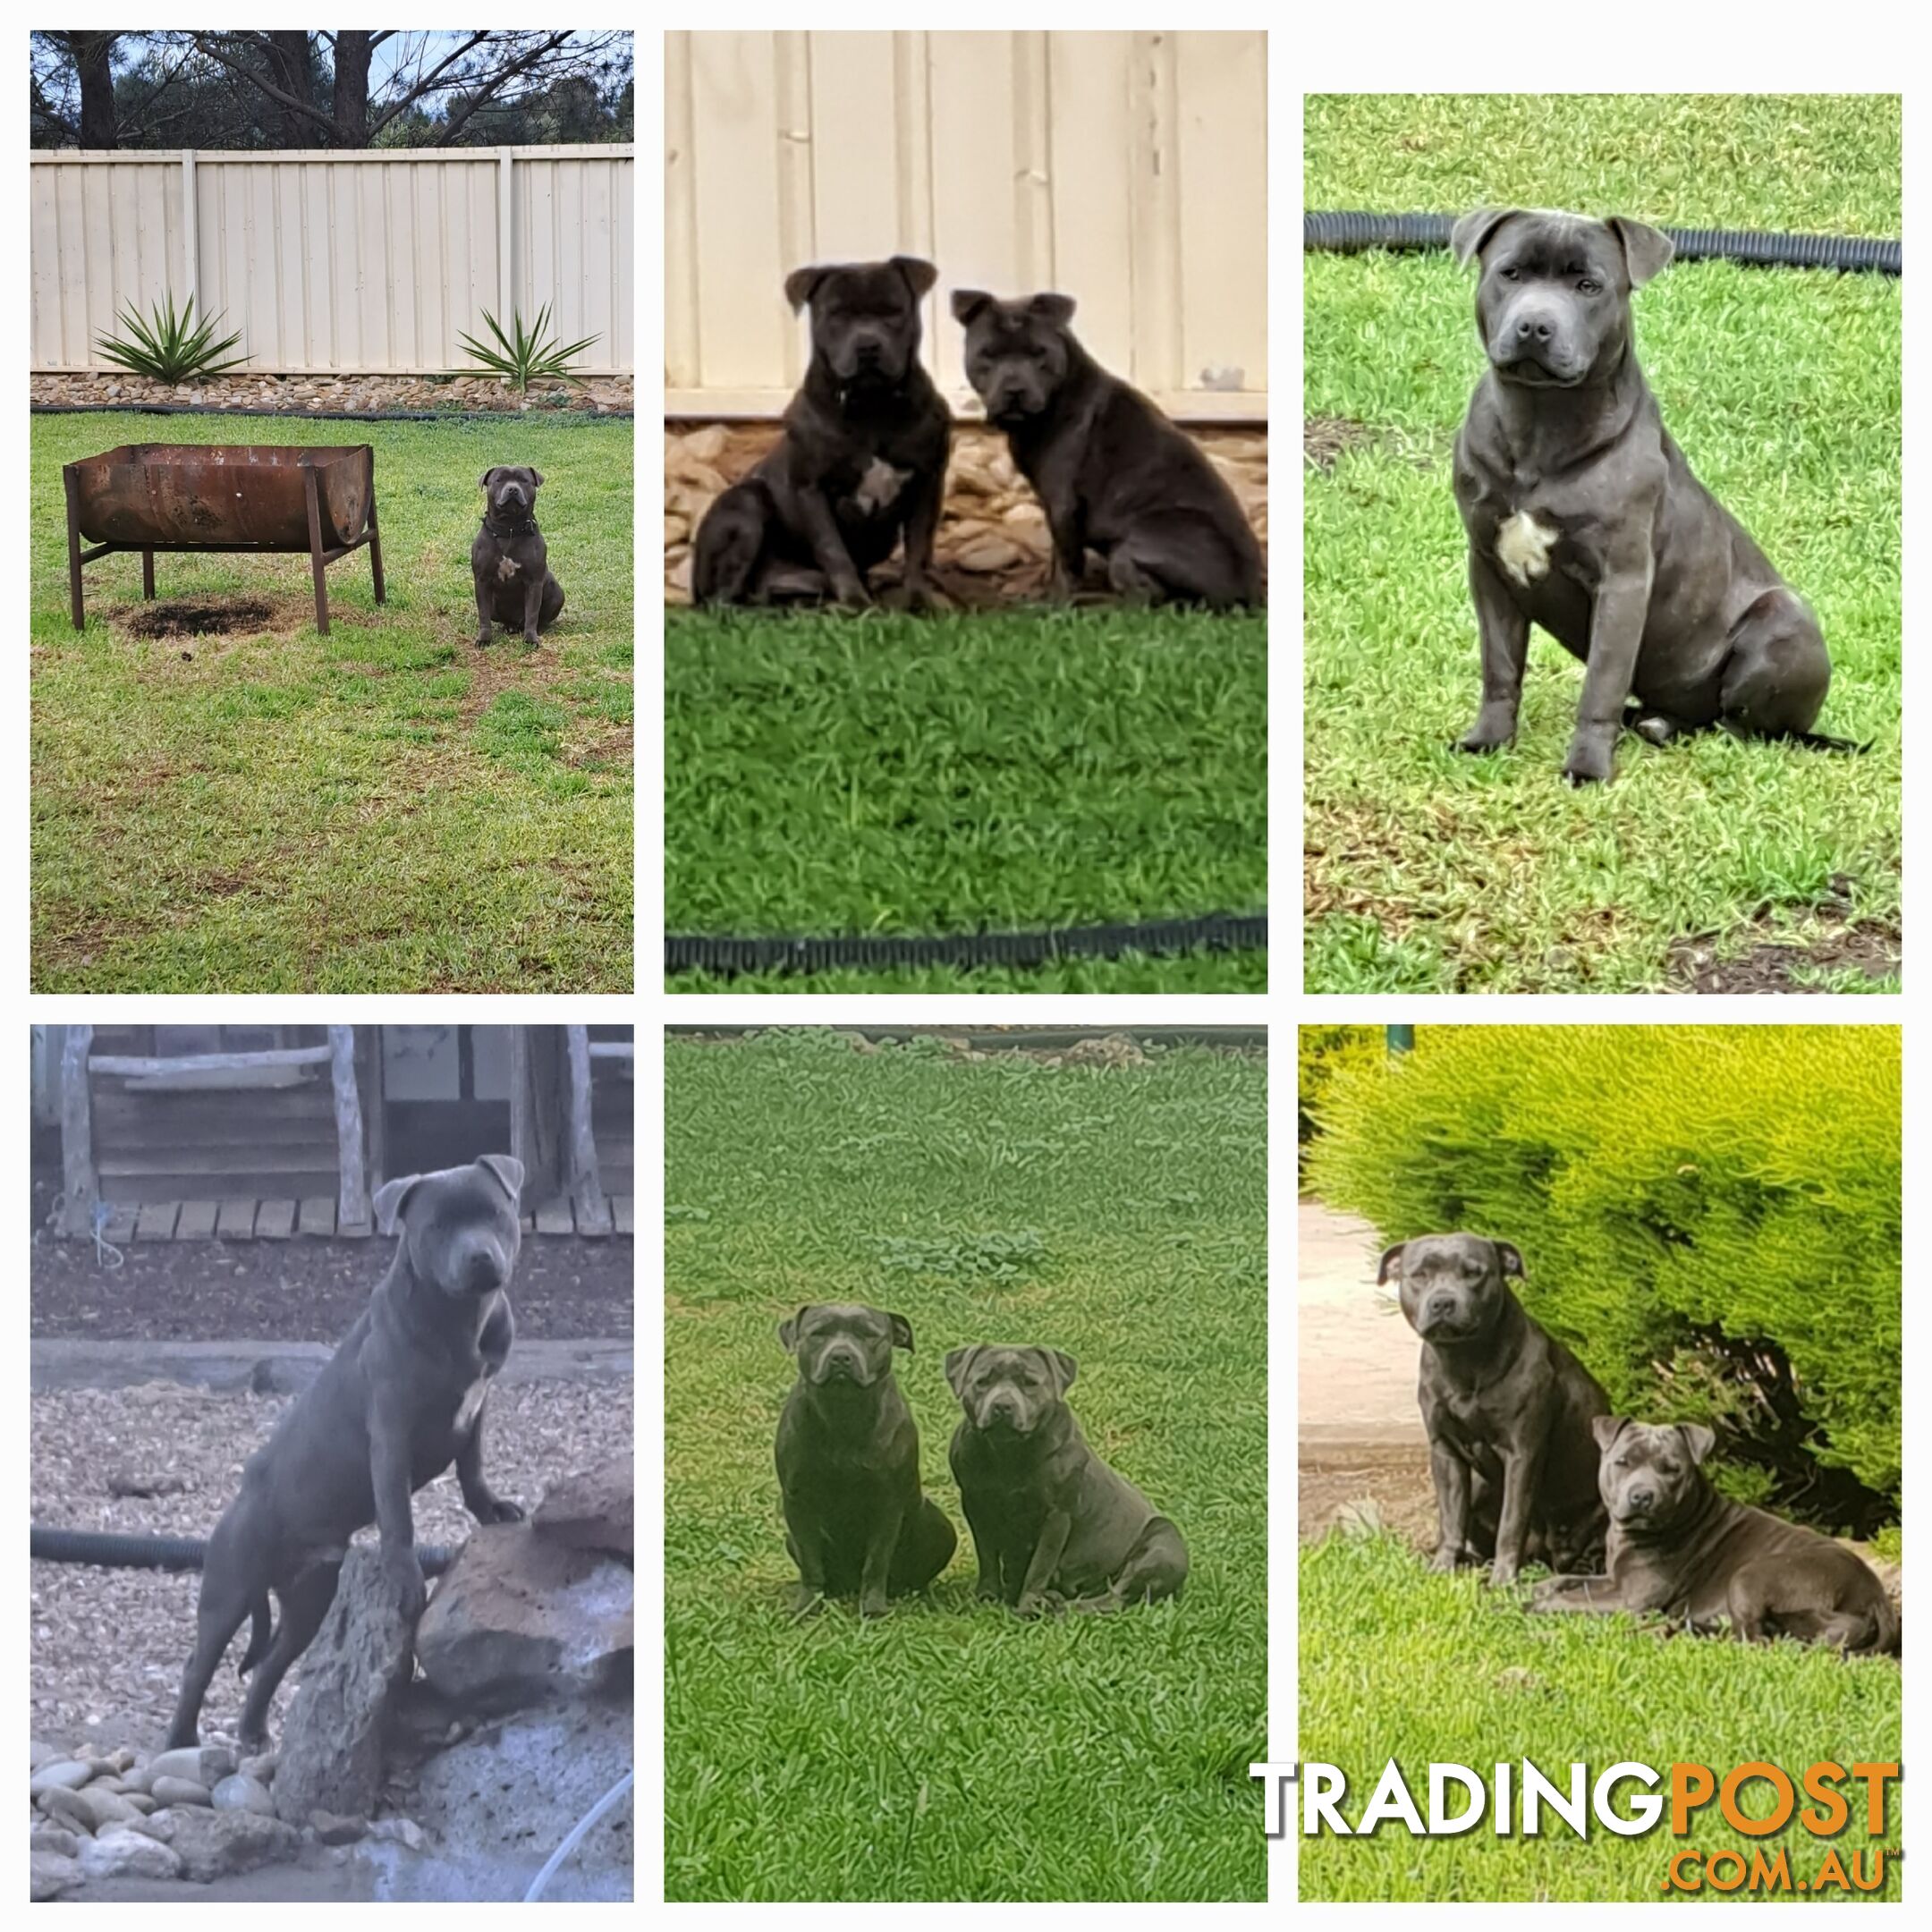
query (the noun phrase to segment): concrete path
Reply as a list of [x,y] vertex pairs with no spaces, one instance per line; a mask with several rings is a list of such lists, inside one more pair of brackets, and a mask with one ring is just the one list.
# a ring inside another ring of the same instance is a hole
[[1418,1340],[1402,1316],[1393,1288],[1377,1287],[1374,1279],[1383,1243],[1368,1224],[1305,1199],[1298,1204],[1298,1303],[1299,1436],[1303,1445],[1417,1444],[1422,1439],[1417,1402]]
[[[307,1385],[335,1351],[329,1344],[266,1341],[162,1342],[38,1337],[30,1341],[30,1388],[36,1392],[76,1388],[119,1388],[153,1381],[172,1381],[222,1392],[250,1390],[267,1394],[293,1393]],[[501,1377],[505,1384],[543,1380],[591,1381],[630,1378],[634,1373],[631,1340],[526,1340],[517,1339]]]

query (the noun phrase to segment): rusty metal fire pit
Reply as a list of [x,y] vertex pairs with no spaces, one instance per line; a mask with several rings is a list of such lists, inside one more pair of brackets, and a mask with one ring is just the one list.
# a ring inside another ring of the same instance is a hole
[[308,553],[311,562],[318,632],[330,632],[325,566],[365,544],[369,547],[376,602],[386,600],[370,446],[127,445],[64,466],[72,623],[83,630],[82,567],[114,552],[140,552],[144,599],[155,597],[154,556],[157,552]]

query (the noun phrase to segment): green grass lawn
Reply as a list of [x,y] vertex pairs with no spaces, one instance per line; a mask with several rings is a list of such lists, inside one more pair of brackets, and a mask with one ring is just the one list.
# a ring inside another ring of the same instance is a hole
[[[1138,1067],[1055,1069],[1014,1056],[962,1062],[927,1043],[861,1054],[831,1034],[794,1029],[733,1046],[666,1045],[665,1897],[675,1900],[1254,1900],[1265,1896],[1264,1841],[1248,1768],[1266,1732],[1265,1067],[1254,1058],[1182,1049]],[[1191,1546],[1191,1575],[1179,1600],[1117,1615],[1026,1622],[974,1598],[970,1544],[945,1458],[958,1409],[942,1372],[948,1348],[993,1339],[1055,1345],[1080,1362],[1071,1401],[1090,1441],[1179,1524]],[[869,1626],[843,1602],[800,1624],[785,1615],[788,1560],[772,1460],[775,1426],[793,1372],[775,1326],[805,1301],[863,1299],[907,1316],[917,1344],[897,1374],[921,1434],[921,1473],[965,1545],[932,1589]]]
[[[418,423],[232,420],[216,414],[162,418],[129,413],[33,418],[33,987],[39,991],[625,991],[632,986],[632,427],[547,415]],[[75,634],[68,614],[62,464],[127,441],[223,442],[251,438],[307,444],[373,443],[388,602],[376,606],[366,549],[328,569],[332,635],[318,636],[306,556],[157,555],[159,600],[255,599],[269,614],[232,633],[146,640],[129,629],[142,614],[140,557],[116,555],[86,568],[87,631]],[[539,513],[567,607],[533,654],[512,633],[478,652],[468,555],[481,514],[480,473],[508,460],[545,472]]]
[[[1305,473],[1305,984],[1310,991],[1633,991],[1690,984],[1693,941],[1716,966],[1796,987],[1894,991],[1900,908],[1901,284],[1896,278],[1677,264],[1636,295],[1637,344],[1666,421],[1694,467],[1818,613],[1835,666],[1821,730],[1876,742],[1866,757],[1836,757],[1709,733],[1658,751],[1625,734],[1613,785],[1572,792],[1559,775],[1580,691],[1581,666],[1535,631],[1516,746],[1489,759],[1451,751],[1479,701],[1477,640],[1449,463],[1453,436],[1483,365],[1472,323],[1474,276],[1436,254],[1305,257],[1305,406],[1311,462]],[[1356,96],[1307,103],[1307,206],[1454,212],[1485,203],[1569,206],[1677,225],[1897,234],[1900,122],[1895,100],[1725,97],[1637,98]]]
[[[1429,1763],[1461,1763],[1490,1778],[1496,1762],[1532,1761],[1565,1790],[1570,1764],[1587,1763],[1591,1778],[1620,1760],[1647,1764],[1666,1776],[1674,1762],[1701,1763],[1723,1775],[1741,1763],[1767,1760],[1796,1777],[1812,1763],[1900,1761],[1902,1736],[1901,1673],[1891,1658],[1844,1659],[1826,1649],[1664,1637],[1625,1618],[1529,1617],[1511,1594],[1487,1591],[1473,1573],[1432,1576],[1415,1550],[1394,1538],[1330,1536],[1300,1553],[1299,1759],[1337,1765],[1350,1780],[1342,1814],[1352,1824],[1392,1758],[1425,1808]],[[1490,1819],[1462,1836],[1413,1837],[1397,1823],[1347,1838],[1328,1833],[1299,1839],[1301,1898],[1309,1902],[1657,1900],[1674,1852],[1787,1854],[1793,1880],[1816,1877],[1830,1848],[1844,1860],[1876,1844],[1894,1852],[1903,1842],[1894,1782],[1883,1834],[1867,1837],[1862,1786],[1847,1786],[1854,1819],[1836,1839],[1815,1839],[1795,1826],[1750,1838],[1724,1824],[1714,1803],[1694,1815],[1688,1837],[1673,1838],[1666,1819],[1643,1836],[1620,1837],[1594,1824],[1584,1840],[1546,1813],[1541,1835],[1496,1836]],[[1742,1788],[1739,1804],[1753,1818],[1771,1815],[1770,1787],[1757,1782]],[[1888,1855],[1883,1899],[1901,1896],[1896,1866]]]
[[[919,620],[899,614],[669,614],[665,668],[665,885],[667,928],[691,934],[918,934],[1090,924],[1259,909],[1266,898],[1266,630],[1261,615],[1030,610]],[[1262,960],[1208,954],[1199,959],[1076,965],[1040,973],[831,974],[729,981],[728,989],[1249,991],[1262,984]],[[679,991],[726,990],[683,975],[670,983]]]

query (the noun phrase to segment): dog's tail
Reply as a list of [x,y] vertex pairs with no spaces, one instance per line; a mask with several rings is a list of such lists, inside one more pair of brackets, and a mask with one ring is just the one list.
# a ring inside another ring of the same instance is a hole
[[250,1606],[252,1623],[249,1645],[238,1666],[238,1674],[245,1674],[259,1663],[267,1651],[271,1640],[271,1619],[268,1596],[264,1590]]
[[1784,733],[1789,741],[1814,750],[1850,754],[1864,754],[1871,750],[1875,741],[1861,742],[1807,731]]

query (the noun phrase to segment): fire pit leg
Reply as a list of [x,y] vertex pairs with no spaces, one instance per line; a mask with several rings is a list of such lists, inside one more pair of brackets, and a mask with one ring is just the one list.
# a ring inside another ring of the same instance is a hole
[[64,466],[64,479],[67,512],[67,529],[72,622],[76,631],[84,630],[84,620],[78,497],[78,479],[72,466]]
[[379,606],[385,602],[385,584],[373,473],[374,462],[371,449],[369,470],[369,493],[368,521],[375,601]]
[[142,552],[142,578],[144,599],[152,600],[156,595],[154,572],[154,551],[150,548],[144,548]]
[[326,637],[330,631],[325,564],[323,555],[317,478],[312,462],[301,465],[302,470],[318,633]]

